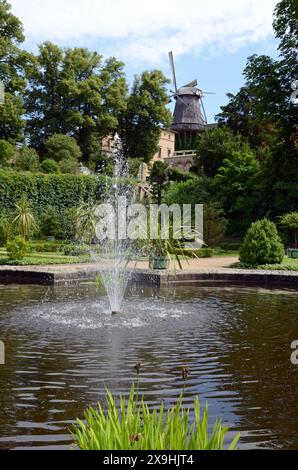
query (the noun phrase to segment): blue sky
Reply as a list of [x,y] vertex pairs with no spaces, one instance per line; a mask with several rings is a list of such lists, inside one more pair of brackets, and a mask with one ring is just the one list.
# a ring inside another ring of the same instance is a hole
[[209,123],[214,121],[214,116],[227,101],[225,94],[229,92],[235,93],[244,82],[242,73],[248,56],[254,53],[276,56],[276,41],[273,35],[272,25],[273,13],[277,0],[149,0],[72,0],[9,0],[12,5],[13,12],[22,20],[25,28],[26,40],[25,47],[36,52],[36,45],[47,39],[64,47],[84,46],[97,51],[105,56],[113,55],[125,62],[125,71],[130,84],[134,75],[145,69],[160,68],[169,78],[171,75],[167,51],[173,50],[176,68],[178,87],[196,78],[202,90],[215,92],[217,95],[206,95],[205,106]]

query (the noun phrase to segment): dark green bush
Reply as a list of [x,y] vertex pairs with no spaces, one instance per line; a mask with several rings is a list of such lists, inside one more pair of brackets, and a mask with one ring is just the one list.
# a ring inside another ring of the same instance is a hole
[[220,244],[220,248],[225,251],[236,251],[240,249],[241,245],[241,243],[239,242],[225,242]]
[[176,253],[181,256],[185,256],[191,258],[209,258],[213,256],[214,254],[214,252],[212,248],[203,248],[194,250],[180,249],[179,248],[175,250]]
[[39,156],[35,149],[28,147],[25,146],[19,151],[14,165],[18,170],[25,171],[37,172],[39,169]]
[[252,224],[246,234],[243,244],[240,248],[240,262],[251,266],[255,266],[267,264],[273,264],[280,263],[284,256],[284,249],[277,231],[275,224],[267,219],[262,219]]
[[77,209],[75,208],[64,209],[60,214],[60,230],[61,238],[65,240],[71,240],[71,241],[75,240],[76,236]]
[[49,205],[41,215],[40,220],[40,231],[43,236],[49,236],[57,238],[60,238],[61,231],[60,226],[59,212],[53,207]]
[[59,174],[60,172],[60,168],[58,164],[55,160],[51,159],[45,159],[41,164],[41,170],[43,173],[50,174]]
[[45,149],[47,157],[56,161],[56,162],[60,162],[67,159],[75,159],[77,162],[81,155],[81,151],[75,139],[69,136],[62,134],[54,134],[46,140],[45,145]]
[[72,158],[65,158],[59,162],[59,166],[61,173],[66,174],[73,174],[77,173],[78,167],[78,162],[76,159]]
[[29,250],[29,243],[22,237],[18,236],[13,240],[8,242],[6,246],[7,250],[7,253],[10,260],[19,261],[23,259],[28,252]]
[[16,203],[23,194],[27,198],[35,214],[40,216],[43,211],[50,205],[60,212],[64,211],[65,209],[79,207],[82,201],[93,203],[102,196],[106,186],[106,179],[102,176],[71,175],[39,174],[0,170],[0,213],[13,211]]
[[5,140],[1,139],[0,142],[0,166],[7,166],[15,155],[16,151],[15,147],[9,142]]
[[12,230],[11,224],[7,218],[3,216],[1,216],[0,219],[0,246],[5,246],[11,234]]

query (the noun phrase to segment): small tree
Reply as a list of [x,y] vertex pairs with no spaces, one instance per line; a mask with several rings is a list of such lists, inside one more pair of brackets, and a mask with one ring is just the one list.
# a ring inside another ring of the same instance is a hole
[[168,177],[167,166],[164,162],[160,161],[156,161],[153,166],[151,170],[150,177],[149,179],[152,186],[153,197],[156,203],[160,205],[162,201],[162,195],[163,191],[165,188],[168,181]]
[[246,234],[243,245],[240,248],[240,262],[253,266],[279,263],[282,261],[284,254],[284,249],[275,224],[267,219],[262,219],[252,224]]
[[35,218],[28,201],[23,195],[20,200],[15,205],[15,217],[13,220],[13,224],[18,234],[25,239],[29,239],[30,233],[36,226]]
[[15,147],[9,142],[5,140],[0,140],[0,166],[6,166],[8,165],[10,160],[14,157],[15,153]]
[[95,207],[89,204],[82,203],[77,210],[77,214],[76,231],[79,238],[85,242],[91,244],[92,240],[96,233],[96,222]]
[[285,226],[286,226],[292,230],[294,234],[294,240],[295,248],[298,248],[298,212],[291,212],[283,215],[280,219],[280,223]]
[[24,171],[37,172],[39,169],[39,156],[35,149],[28,147],[23,147],[19,152],[16,159],[15,163],[15,167],[19,170]]
[[13,240],[8,242],[6,246],[9,259],[13,261],[21,261],[25,256],[29,249],[29,244],[23,237],[19,236],[18,236]]
[[60,173],[60,168],[58,164],[55,160],[51,159],[45,159],[41,164],[41,171],[47,174],[56,174]]
[[46,140],[45,145],[45,151],[47,159],[52,159],[58,162],[69,159],[74,159],[77,161],[81,158],[81,151],[75,139],[69,136],[61,134],[54,134]]
[[60,225],[59,214],[57,210],[53,207],[51,206],[47,206],[47,207],[43,213],[41,214],[40,227],[41,234],[45,236],[49,236],[59,238],[60,232]]

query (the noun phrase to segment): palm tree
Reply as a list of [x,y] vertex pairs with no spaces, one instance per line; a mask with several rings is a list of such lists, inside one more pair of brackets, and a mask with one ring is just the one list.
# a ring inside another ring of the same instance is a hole
[[15,217],[13,220],[13,224],[15,228],[17,233],[25,239],[29,238],[31,230],[36,228],[36,224],[34,215],[30,206],[29,202],[25,196],[22,196],[19,201],[15,205]]
[[91,244],[92,239],[95,235],[96,231],[96,221],[95,210],[94,206],[86,203],[82,203],[77,210],[77,220],[76,227],[77,235],[83,240],[90,244]]

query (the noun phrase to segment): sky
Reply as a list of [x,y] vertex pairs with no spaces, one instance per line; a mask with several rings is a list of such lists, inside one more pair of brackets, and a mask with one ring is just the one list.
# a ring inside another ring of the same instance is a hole
[[36,53],[38,44],[48,40],[64,47],[87,47],[100,53],[105,57],[114,56],[126,63],[125,70],[129,83],[132,83],[134,75],[155,68],[161,69],[167,77],[172,78],[168,57],[168,51],[173,50],[178,87],[197,78],[201,90],[217,93],[213,95],[207,95],[204,99],[208,122],[214,122],[214,117],[227,101],[226,92],[236,93],[245,81],[242,74],[247,57],[255,53],[277,56],[276,43],[272,29],[273,11],[279,0],[38,0],[9,0],[13,12],[23,23],[26,37],[25,48]]

